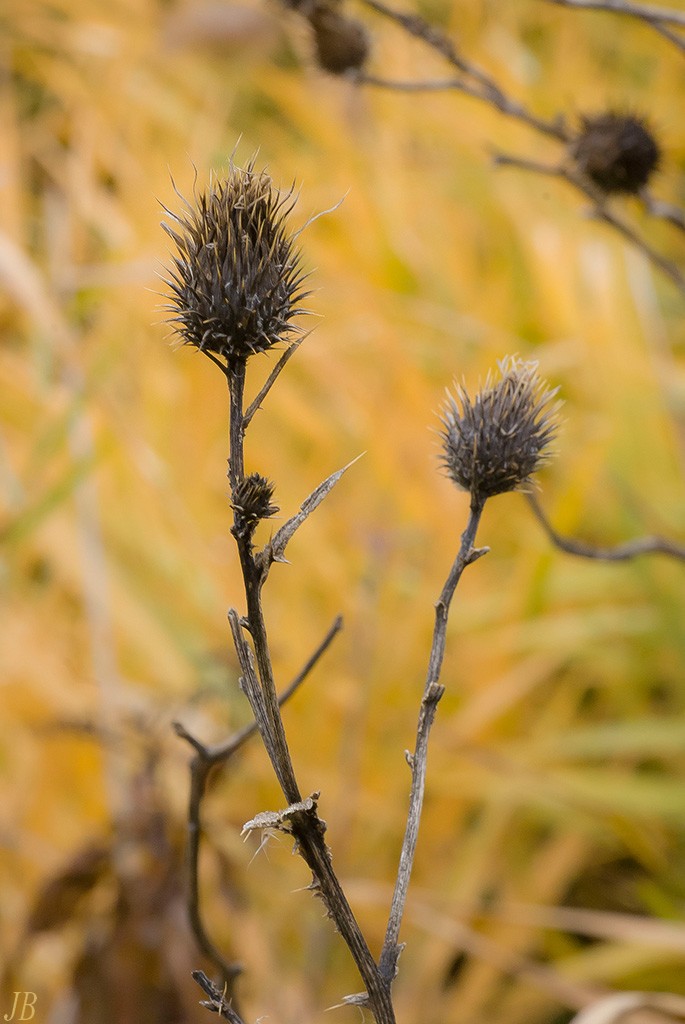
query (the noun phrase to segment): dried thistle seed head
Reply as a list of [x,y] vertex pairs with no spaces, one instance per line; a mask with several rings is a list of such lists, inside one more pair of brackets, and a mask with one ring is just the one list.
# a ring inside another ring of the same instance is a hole
[[570,153],[579,170],[606,193],[636,193],[645,186],[659,164],[661,153],[659,145],[647,123],[643,118],[632,114],[623,114],[611,111],[594,116],[582,118],[582,129],[572,143]]
[[332,3],[328,2],[315,3],[309,18],[314,34],[314,40],[317,60],[320,68],[333,74],[342,74],[350,70],[360,70],[369,55],[370,43],[366,28],[359,21],[347,17],[340,13]]
[[212,180],[206,190],[196,195],[194,206],[186,202],[186,210],[181,215],[166,211],[174,220],[173,226],[162,224],[177,247],[168,276],[170,322],[174,323],[184,341],[207,353],[226,360],[229,365],[288,340],[298,329],[292,320],[301,311],[297,304],[305,297],[300,253],[286,223],[294,203],[292,193],[280,194],[265,171],[257,172],[252,161],[243,170],[232,165],[226,180]]
[[463,385],[458,387],[456,400],[448,391],[447,401],[442,413],[442,462],[453,481],[461,488],[470,492],[473,501],[480,504],[494,495],[524,487],[550,454],[549,447],[557,432],[559,403],[552,402],[559,389],[549,390],[537,374],[537,363],[522,361],[514,357],[508,357],[498,363],[502,379],[493,384],[489,374],[484,386],[472,401]]
[[255,525],[259,521],[275,515],[280,509],[272,503],[274,484],[264,477],[257,473],[251,473],[238,483],[233,493],[231,503],[236,515],[246,524]]

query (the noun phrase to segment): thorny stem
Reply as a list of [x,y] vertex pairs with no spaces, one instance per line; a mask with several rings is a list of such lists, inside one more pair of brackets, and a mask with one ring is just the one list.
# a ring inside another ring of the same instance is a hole
[[[239,631],[241,625],[251,638],[258,678],[259,693],[251,701],[259,729],[279,783],[289,805],[301,802],[301,795],[288,746],[277,697],[266,627],[261,602],[261,590],[268,574],[268,563],[254,554],[251,535],[240,529],[234,516],[233,533],[237,544],[246,596],[247,616],[239,625],[233,612],[229,615],[237,650],[243,669],[243,684],[249,698],[253,680],[245,677],[255,675],[250,664],[251,655],[247,643]],[[332,866],[330,852],[324,840],[325,824],[315,811],[294,814],[291,826],[298,850],[313,874],[312,889],[321,896],[329,914],[350,950],[365,985],[369,1004],[378,1024],[394,1024],[395,1019],[390,990],[390,981],[382,975],[372,955]],[[230,401],[229,448],[229,479],[233,490],[244,479],[244,456],[245,414],[243,409],[244,391],[244,363],[237,375],[228,374]]]
[[233,1024],[246,1024],[235,1008],[230,997],[226,1001],[227,992],[221,990],[201,971],[192,971],[192,977],[208,997],[206,1001],[201,1001],[201,1005]]
[[408,817],[384,943],[379,963],[381,973],[390,983],[396,974],[397,964],[402,948],[398,941],[416,848],[425,788],[428,740],[438,704],[444,692],[444,687],[439,682],[445,651],[447,623],[451,601],[464,569],[475,560],[486,553],[487,549],[474,549],[474,543],[484,504],[473,500],[471,506],[469,520],[462,536],[459,550],[435,607],[435,620],[426,681],[419,714],[415,751],[407,756],[412,775]]

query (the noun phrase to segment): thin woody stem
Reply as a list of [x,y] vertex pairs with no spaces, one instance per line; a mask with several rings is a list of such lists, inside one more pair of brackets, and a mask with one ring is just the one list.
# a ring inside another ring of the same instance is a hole
[[[247,604],[246,619],[239,623],[233,611],[229,616],[238,654],[243,670],[243,686],[250,700],[272,766],[288,804],[300,804],[302,799],[288,746],[277,696],[266,626],[261,601],[261,591],[268,573],[268,564],[254,554],[251,535],[242,530],[234,515],[233,533],[238,548]],[[366,987],[369,1005],[378,1024],[395,1024],[389,981],[380,972],[332,866],[330,852],[324,839],[325,825],[315,812],[296,814],[292,821],[292,832],[301,855],[313,873],[313,887],[321,896],[331,917],[349,949]],[[230,398],[229,453],[229,479],[233,490],[244,478],[244,437],[245,433],[244,390],[244,363],[235,376],[228,374]],[[251,637],[254,659],[245,637],[245,631]]]
[[[452,90],[482,101],[505,116],[526,124],[535,131],[566,146],[574,140],[575,134],[562,115],[549,119],[539,117],[518,100],[508,94],[495,77],[469,59],[448,35],[418,14],[395,9],[383,0],[361,0],[367,7],[401,27],[405,32],[429,46],[458,74],[452,78],[428,80],[396,80],[360,71],[352,78],[358,85],[416,94],[446,90]],[[678,265],[653,246],[623,216],[619,216],[605,202],[606,197],[597,198],[596,191],[588,180],[561,166],[546,167],[533,160],[520,159],[502,154],[496,158],[496,163],[564,178],[595,203],[594,215],[643,253],[681,292],[685,293],[685,278]],[[568,8],[606,11],[639,19],[685,53],[685,12],[623,0],[546,0],[552,4]],[[654,218],[666,221],[681,231],[685,231],[685,215],[677,206],[656,200],[643,190],[641,197],[646,211]]]
[[244,477],[244,462],[243,445],[245,429],[243,413],[243,406],[246,371],[246,364],[245,359],[237,360],[234,366],[229,366],[226,376],[228,381],[230,405],[229,422],[229,446],[228,475],[232,493]]
[[496,166],[511,167],[566,181],[589,199],[593,205],[590,212],[593,218],[610,226],[627,241],[640,251],[657,267],[664,273],[681,292],[685,293],[685,277],[677,266],[655,249],[628,223],[610,209],[605,195],[587,179],[562,164],[548,164],[504,153],[496,152],[493,157]]
[[398,941],[416,849],[424,796],[429,735],[438,705],[445,689],[439,682],[445,651],[447,623],[451,601],[464,569],[479,557],[486,553],[487,549],[474,549],[474,543],[484,504],[473,501],[471,507],[469,520],[462,536],[459,550],[435,607],[435,620],[426,681],[419,714],[415,751],[406,755],[412,774],[408,816],[384,943],[379,963],[381,974],[390,981],[394,978],[402,947]]
[[[190,764],[191,781],[188,808],[188,835],[186,856],[188,865],[188,909],[191,926],[199,947],[220,971],[230,998],[235,998],[234,982],[241,972],[240,965],[226,961],[209,937],[202,918],[200,903],[199,860],[202,831],[201,809],[209,774],[213,767],[227,762],[257,730],[255,721],[237,731],[227,741],[208,747],[194,736],[179,722],[174,722],[174,728],[177,734],[191,745],[195,752]],[[328,648],[342,627],[342,618],[338,616],[329,630],[302,668],[278,698],[279,706],[283,704],[297,691]]]
[[[267,722],[262,724],[267,728],[270,741],[267,747],[268,752],[282,789],[289,803],[299,802],[301,798],[290,756],[280,711],[269,650],[267,633],[260,598],[263,575],[256,566],[250,535],[240,531],[234,516],[233,531],[238,548],[247,602],[247,621],[252,638]],[[232,492],[244,479],[244,444],[245,428],[244,409],[245,361],[238,361],[233,372],[228,374],[230,405],[228,474]]]
[[[507,95],[492,76],[459,52],[454,42],[446,35],[419,15],[396,10],[380,0],[362,0],[366,5],[377,13],[393,21],[412,36],[421,40],[437,52],[464,77],[445,83],[445,88],[460,90],[493,106],[506,116],[522,121],[541,133],[563,142],[568,141],[568,134],[561,120],[550,121],[537,117],[520,103]],[[358,80],[362,84],[375,85],[381,87],[407,89],[407,83],[395,83],[371,76],[360,75]]]
[[656,6],[630,3],[625,0],[548,0],[548,2],[561,6],[581,9],[601,11],[630,16],[652,23],[657,22],[671,24],[685,27],[685,12]]
[[592,545],[560,534],[552,525],[534,493],[530,492],[526,496],[531,509],[550,540],[557,548],[569,554],[589,559],[614,562],[627,561],[644,554],[661,554],[685,561],[685,545],[659,536],[646,536],[609,547]]

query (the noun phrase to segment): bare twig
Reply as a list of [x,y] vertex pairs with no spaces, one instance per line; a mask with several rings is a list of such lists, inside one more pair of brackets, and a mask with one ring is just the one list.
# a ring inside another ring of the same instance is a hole
[[246,430],[253,417],[258,410],[284,368],[299,346],[311,332],[307,332],[290,342],[285,350],[280,357],[264,384],[251,404],[244,414],[243,419],[243,430]]
[[209,998],[199,1002],[202,1006],[234,1024],[245,1024],[244,1020],[233,1007],[230,1002],[226,1002],[226,990],[222,991],[208,978],[203,971],[192,971],[192,977]]
[[429,80],[399,80],[387,79],[361,72],[353,80],[359,85],[370,86],[400,92],[429,92],[454,90],[463,92],[468,95],[480,98],[480,94],[478,90],[461,78],[453,78]]
[[[276,722],[265,689],[263,672],[272,672],[258,589],[254,586],[254,573],[245,585],[251,611],[248,616],[259,668],[259,680],[256,674],[251,652],[242,633],[242,624],[233,610],[228,614],[243,674],[241,684],[249,699],[266,749],[282,790],[289,802],[287,813],[290,834],[294,836],[298,850],[312,872],[313,878],[311,889],[321,896],[329,914],[346,943],[367,987],[369,1004],[379,1024],[394,1024],[395,1019],[390,996],[390,984],[384,982],[332,866],[330,852],[325,842],[325,823],[318,817],[316,800],[302,801],[279,714]],[[249,601],[252,591],[257,593],[255,601]],[[279,729],[283,734],[282,740],[276,735]]]
[[679,230],[685,232],[685,212],[680,208],[673,204],[657,199],[646,191],[641,191],[639,197],[647,212],[652,216],[657,219],[663,220],[675,227]]
[[[175,721],[172,726],[177,734],[191,744],[201,757],[209,763],[210,767],[229,759],[258,729],[254,721],[234,733],[228,740],[213,746],[206,746],[189,733],[181,723]],[[342,616],[337,616],[333,623],[317,647],[297,674],[278,697],[279,706],[283,706],[303,683],[344,626]]]
[[[509,96],[493,77],[464,56],[450,38],[419,15],[399,11],[387,5],[384,0],[363,0],[367,7],[397,24],[408,33],[426,43],[460,73],[457,77],[431,80],[393,80],[359,71],[354,79],[358,84],[408,93],[424,93],[429,91],[454,90],[487,103],[504,115],[515,119],[567,146],[573,141],[573,133],[567,126],[562,115],[550,121],[537,117],[525,105]],[[624,219],[607,207],[605,197],[599,193],[593,184],[568,167],[543,165],[533,161],[500,154],[495,161],[500,164],[564,178],[592,200],[595,207],[594,215],[643,252],[652,263],[685,294],[685,278],[677,265],[652,246]],[[685,13],[633,3],[628,0],[547,0],[561,6],[609,11],[639,18],[685,52],[685,38],[669,26],[685,27]],[[645,191],[640,196],[647,213],[685,232],[685,213],[674,205],[656,200]]]
[[190,790],[188,802],[187,849],[186,847],[188,896],[187,901],[188,913],[192,931],[200,949],[219,971],[228,992],[233,997],[235,982],[242,970],[238,963],[229,963],[223,956],[211,940],[203,923],[200,906],[199,883],[199,857],[202,832],[201,819],[201,807],[209,773],[213,763],[208,755],[208,750],[179,723],[174,723],[174,728],[177,734],[191,744],[196,752],[190,763]]
[[547,0],[547,2],[560,6],[579,9],[606,11],[616,14],[631,16],[649,22],[657,22],[685,27],[685,12],[656,6],[632,3],[627,0]]
[[[241,619],[233,609],[229,613],[229,621],[242,673],[241,684],[250,702],[261,737],[288,805],[288,823],[298,851],[312,872],[311,889],[321,897],[329,914],[348,947],[365,985],[370,1007],[378,1024],[395,1024],[389,981],[380,972],[332,866],[331,855],[324,838],[326,825],[318,815],[316,801],[304,806],[288,746],[277,697],[266,626],[261,601],[261,591],[273,560],[283,560],[286,546],[296,531],[326,496],[348,467],[344,467],[321,484],[306,500],[297,514],[284,524],[264,550],[255,555],[252,544],[252,533],[241,526],[234,509],[233,535],[238,549],[247,605],[246,617]],[[229,374],[230,412],[229,437],[229,478],[233,491],[244,479],[244,457],[245,413],[243,409],[244,374],[233,379]],[[252,645],[245,637],[248,632]]]
[[[199,896],[199,856],[202,831],[201,813],[202,803],[210,770],[215,766],[230,759],[258,729],[254,721],[231,736],[227,741],[213,746],[206,746],[195,737],[179,722],[174,722],[174,728],[177,734],[191,745],[196,753],[190,764],[191,782],[189,798],[187,855],[188,873],[188,907],[191,926],[199,947],[220,972],[232,995],[234,982],[241,971],[239,964],[229,964],[222,956],[209,938],[202,919]],[[278,701],[281,706],[297,691],[328,648],[342,627],[342,618],[338,616],[323,639],[302,668],[280,695]]]
[[650,245],[634,228],[610,209],[605,196],[585,178],[562,164],[548,164],[526,158],[498,152],[493,155],[494,163],[498,166],[513,167],[533,173],[564,180],[573,186],[592,202],[591,216],[609,225],[640,251],[671,280],[681,292],[685,293],[685,277],[678,267]]
[[[414,37],[420,39],[437,52],[464,77],[451,80],[443,87],[458,90],[488,103],[505,115],[523,122],[541,133],[563,142],[569,141],[569,135],[561,118],[550,121],[537,117],[521,103],[508,96],[493,77],[458,51],[455,42],[419,15],[395,10],[380,0],[362,0],[366,5],[377,13],[393,21]],[[414,88],[410,83],[396,83],[360,74],[358,81],[362,84],[405,90]]]
[[656,21],[650,23],[650,27],[658,34],[660,35],[683,52],[685,52],[685,37],[681,36],[679,32],[666,26],[665,24]]
[[529,504],[548,537],[555,546],[566,553],[585,558],[613,562],[626,561],[641,555],[660,553],[681,560],[685,560],[685,546],[658,536],[647,536],[610,547],[597,547],[559,534],[550,523],[535,494],[531,492],[525,494]]
[[685,52],[685,37],[669,26],[674,26],[678,29],[685,29],[685,12],[639,4],[635,4],[624,0],[546,0],[550,3],[567,8],[607,12],[614,14],[629,16],[642,21],[682,52]]
[[406,753],[412,776],[408,816],[384,943],[379,963],[382,974],[391,982],[395,976],[402,947],[398,941],[415,853],[424,795],[429,734],[444,688],[439,682],[445,649],[447,625],[450,603],[465,567],[487,552],[473,547],[484,504],[473,502],[467,527],[462,535],[460,548],[435,607],[435,621],[426,681],[419,714],[414,755]]

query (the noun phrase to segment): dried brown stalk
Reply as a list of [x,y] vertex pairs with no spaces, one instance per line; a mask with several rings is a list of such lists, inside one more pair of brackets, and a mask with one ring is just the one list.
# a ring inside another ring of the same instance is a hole
[[525,495],[535,516],[554,546],[569,554],[589,559],[614,562],[631,560],[643,554],[661,554],[685,561],[685,546],[659,536],[647,536],[609,547],[591,545],[563,535],[556,531],[548,519],[535,494],[531,492]]

